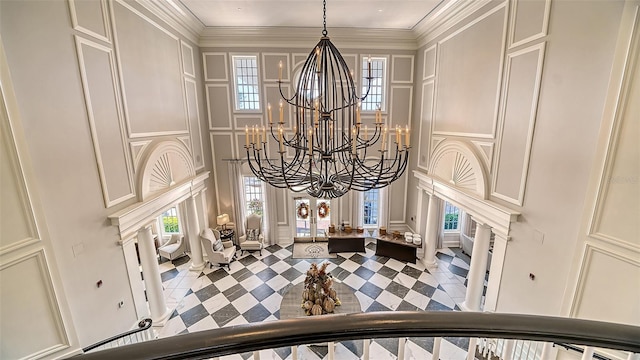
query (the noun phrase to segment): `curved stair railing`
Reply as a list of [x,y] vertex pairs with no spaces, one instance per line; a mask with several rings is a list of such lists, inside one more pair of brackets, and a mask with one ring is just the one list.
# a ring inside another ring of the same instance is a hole
[[[640,353],[640,327],[628,325],[569,318],[512,314],[503,314],[480,312],[451,312],[437,311],[415,312],[397,312],[393,311],[337,315],[327,315],[248,324],[191,333],[80,355],[80,359],[201,359],[262,350],[316,343],[379,338],[397,338],[402,346],[406,337],[469,337],[474,339],[480,337],[510,339],[525,339],[552,343],[557,342],[601,348],[608,348],[630,352],[629,358],[635,358],[634,353]],[[403,349],[399,349],[398,359],[404,357]]]
[[151,327],[153,319],[147,318],[139,321],[137,325],[138,328],[119,334],[86,347],[82,349],[84,353],[118,347],[120,346],[129,345],[151,340],[153,339]]

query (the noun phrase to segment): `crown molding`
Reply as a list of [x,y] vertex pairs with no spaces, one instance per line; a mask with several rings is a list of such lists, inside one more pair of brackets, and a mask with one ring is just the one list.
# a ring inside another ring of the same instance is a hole
[[[303,48],[307,49],[318,41],[322,35],[320,28],[300,27],[207,27],[201,32],[199,47],[268,47]],[[413,30],[366,29],[358,28],[331,28],[328,35],[336,45],[341,47],[355,49],[415,50],[418,46]]]
[[421,20],[413,29],[418,48],[424,46],[430,41],[439,36],[448,30],[453,26],[494,0],[476,0],[472,1],[464,0],[452,0],[446,2],[440,7]]
[[199,37],[205,28],[203,24],[190,12],[182,6],[180,8],[183,10],[179,10],[170,5],[167,1],[159,0],[137,0],[135,1],[174,29],[180,34],[195,44],[198,44]]

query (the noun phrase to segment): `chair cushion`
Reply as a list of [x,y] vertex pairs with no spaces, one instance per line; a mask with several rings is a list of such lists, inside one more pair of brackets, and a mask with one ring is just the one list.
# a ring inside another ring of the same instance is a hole
[[258,238],[259,233],[259,229],[249,229],[247,230],[246,239],[248,241],[256,241]]
[[220,239],[216,239],[213,244],[214,251],[222,251],[224,247],[221,240]]
[[181,244],[174,243],[172,244],[166,245],[158,249],[161,251],[168,254],[172,254],[174,252],[179,248]]
[[241,249],[246,250],[261,250],[263,245],[262,242],[256,241],[251,241],[247,240],[241,244]]

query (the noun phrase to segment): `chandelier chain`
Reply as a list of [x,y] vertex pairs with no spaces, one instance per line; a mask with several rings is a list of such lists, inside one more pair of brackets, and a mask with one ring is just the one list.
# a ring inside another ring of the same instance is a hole
[[328,33],[326,29],[326,0],[323,0],[323,29],[322,33],[324,37],[326,37]]

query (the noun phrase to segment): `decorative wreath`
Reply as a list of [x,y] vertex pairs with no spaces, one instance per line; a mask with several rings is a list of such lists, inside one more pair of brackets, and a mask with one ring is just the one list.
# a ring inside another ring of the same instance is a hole
[[309,215],[309,206],[305,203],[303,202],[299,204],[297,208],[297,217],[304,220],[305,219],[307,219]]
[[329,214],[330,208],[329,209],[329,204],[326,202],[321,202],[318,206],[318,217],[322,219],[326,218]]

